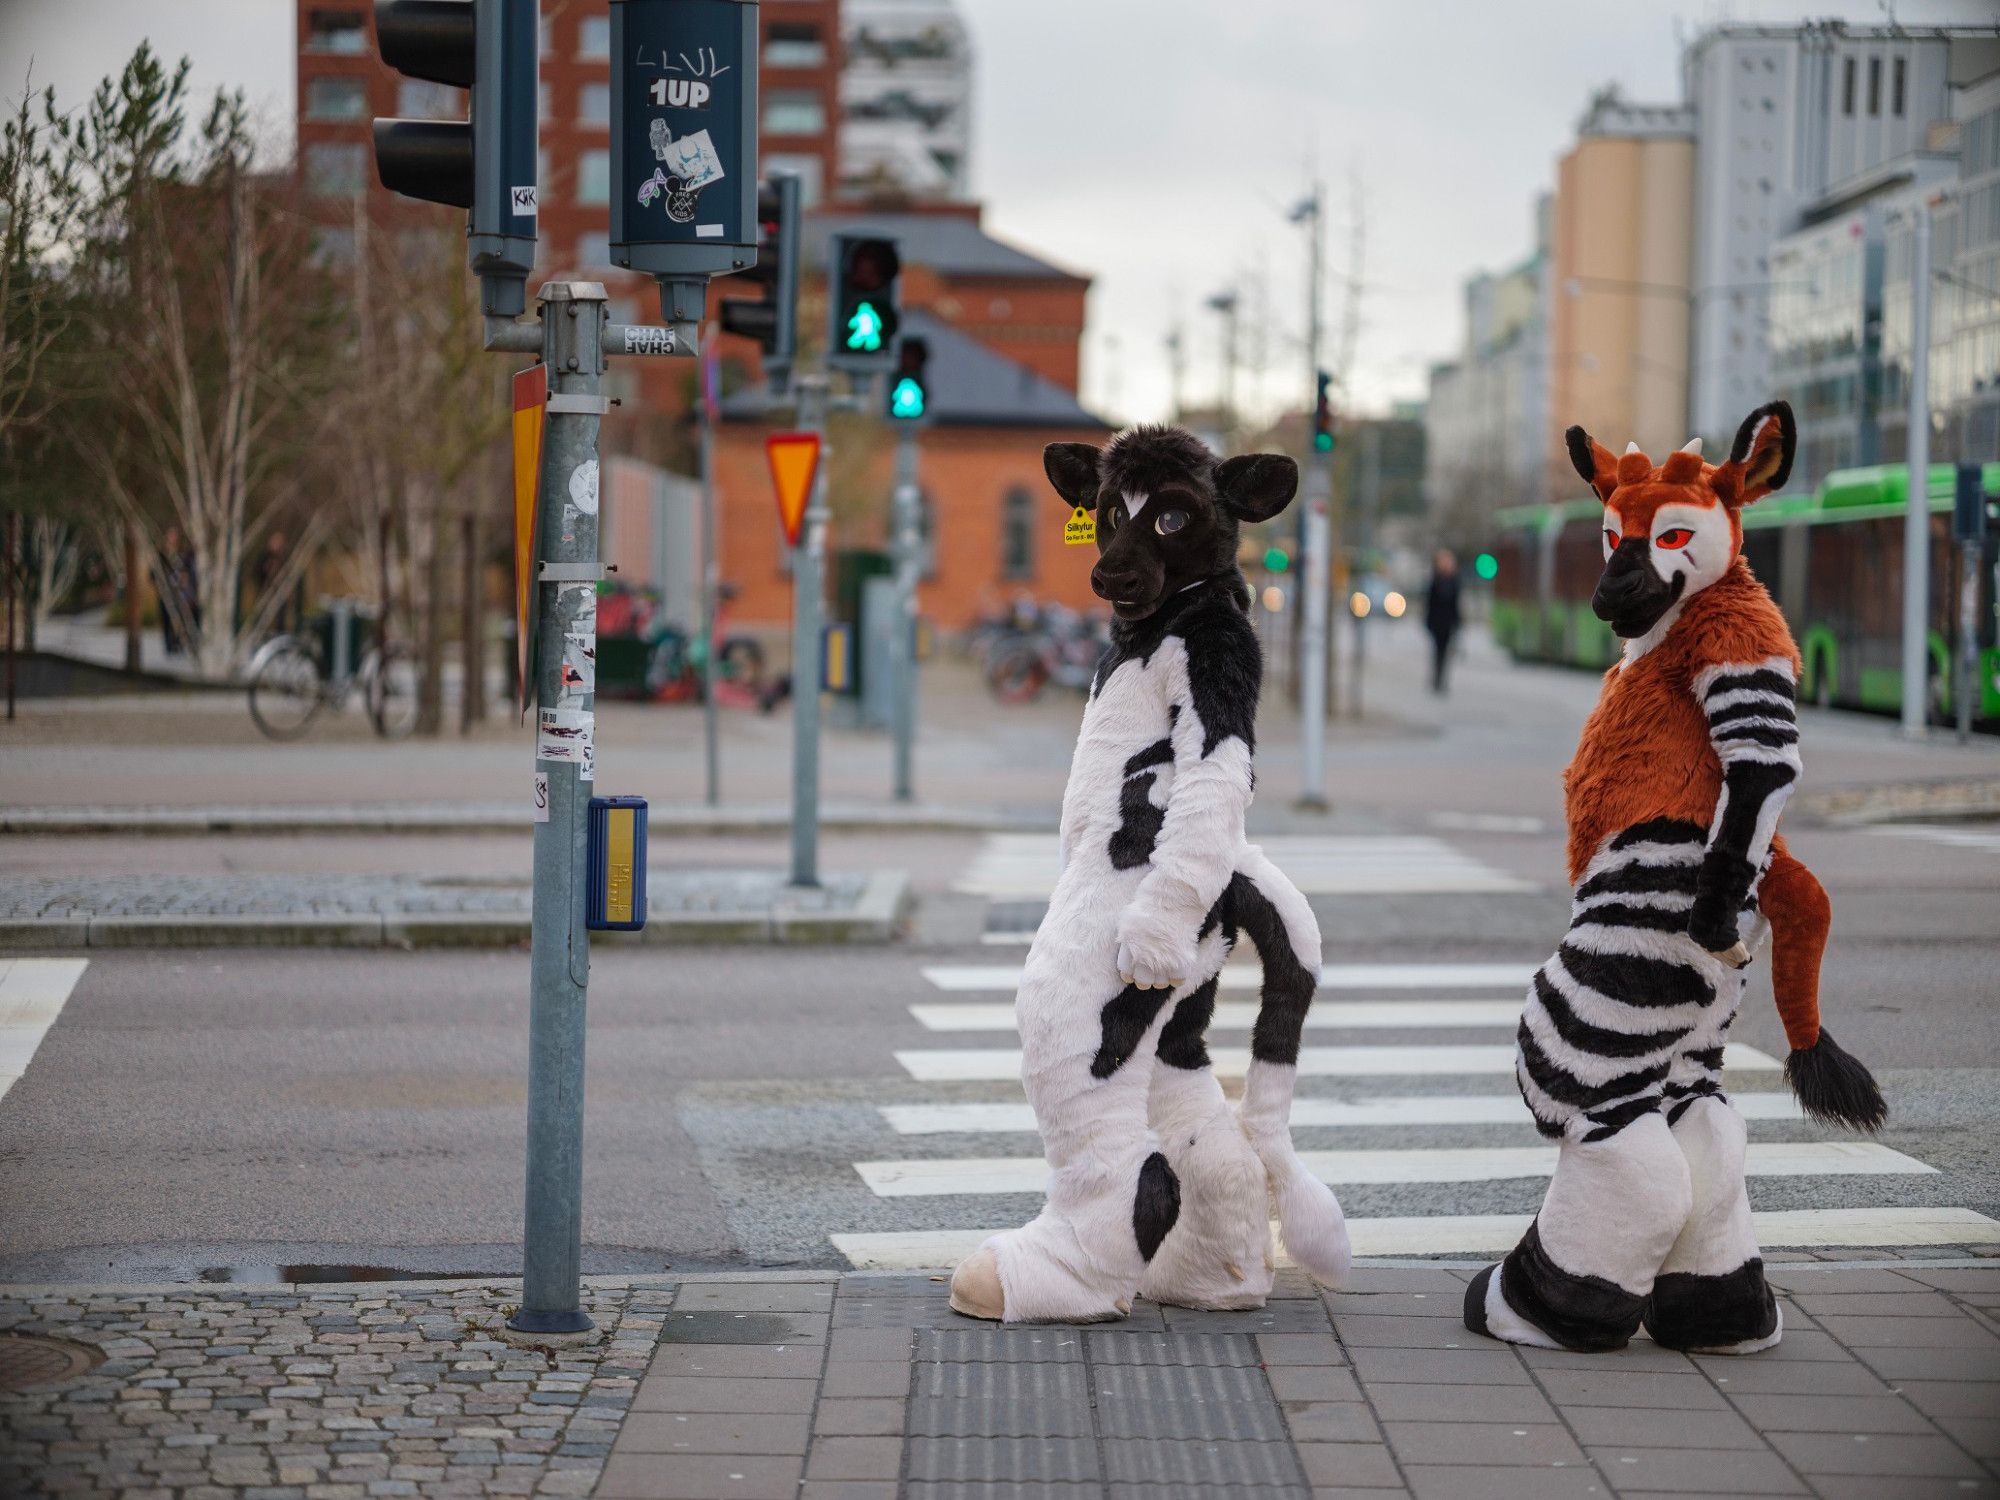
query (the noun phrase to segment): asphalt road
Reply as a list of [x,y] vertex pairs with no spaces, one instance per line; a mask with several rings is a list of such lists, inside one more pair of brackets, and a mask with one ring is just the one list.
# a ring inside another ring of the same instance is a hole
[[[23,1075],[0,1099],[0,1278],[130,1280],[302,1263],[499,1272],[519,1265],[528,965],[524,953],[270,952],[94,953]],[[926,1080],[906,1058],[1013,1047],[1010,1031],[930,1029],[909,1007],[1005,1002],[1006,989],[942,991],[926,969],[1019,964],[1021,947],[980,943],[986,900],[951,889],[986,849],[977,836],[910,833],[828,840],[829,865],[910,867],[922,896],[913,943],[877,950],[606,950],[593,964],[586,1143],[586,1269],[845,1263],[830,1235],[966,1230],[1021,1222],[1037,1202],[1020,1190],[907,1196],[875,1191],[856,1165],[1032,1159],[1036,1138],[1017,1129],[899,1131],[883,1107],[1010,1103],[1021,1094],[1006,1078]],[[1961,1207],[2000,1219],[2000,825],[1838,831],[1799,824],[1789,834],[1836,904],[1823,1012],[1840,1041],[1878,1069],[1895,1112],[1879,1143],[1936,1171],[1760,1177],[1751,1186],[1759,1210]],[[1451,701],[1431,703],[1388,648],[1369,690],[1397,719],[1337,739],[1331,759],[1337,816],[1318,825],[1287,813],[1284,779],[1296,764],[1281,703],[1266,712],[1258,820],[1274,831],[1434,839],[1514,889],[1329,890],[1316,896],[1331,962],[1536,964],[1565,926],[1557,775],[1595,685],[1573,674],[1519,670],[1476,656]],[[0,879],[32,873],[364,870],[444,873],[513,867],[518,840],[0,839]],[[1907,747],[1882,722],[1807,714],[1808,786],[2000,769],[1995,748]],[[1341,1187],[1355,1217],[1530,1213],[1543,1190],[1538,1177],[1391,1181]],[[1533,1146],[1524,1119],[1500,1123],[1301,1124],[1302,1150],[1452,1153]],[[920,762],[976,791],[995,753],[1012,763],[1000,796],[1025,804],[1058,789],[1075,707],[1048,706],[1016,723],[969,768]],[[1303,1078],[1302,1101],[1505,1096],[1507,1076],[1443,1074]],[[1435,1025],[1308,1034],[1311,1045],[1504,1046],[1510,1027]],[[655,852],[655,862],[778,863],[783,840],[702,840]],[[79,746],[77,800],[104,800],[139,749]],[[334,793],[290,756],[242,749],[273,791],[322,802]],[[1734,1040],[1779,1057],[1784,1045],[1760,970]],[[1348,999],[1518,1001],[1519,986],[1465,990],[1442,981]],[[1755,1120],[1752,1140],[1766,1145],[1841,1139],[1798,1119]],[[962,698],[936,744],[971,744],[981,733]],[[171,765],[127,800],[161,801],[179,785]],[[655,746],[664,775],[686,772],[678,739]],[[414,751],[441,788],[448,746]],[[338,744],[306,763],[358,775]],[[1769,1070],[1731,1082],[1747,1093],[1781,1088]],[[0,791],[30,774],[12,748]],[[1022,906],[994,906],[993,926],[1024,920]]]

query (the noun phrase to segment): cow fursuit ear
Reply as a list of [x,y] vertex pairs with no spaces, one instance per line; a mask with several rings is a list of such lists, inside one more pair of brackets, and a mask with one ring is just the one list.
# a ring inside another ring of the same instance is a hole
[[1746,505],[1782,487],[1787,480],[1796,454],[1797,440],[1795,416],[1787,401],[1773,401],[1751,412],[1738,430],[1727,462],[1716,469],[1712,482],[1718,497],[1730,505]]
[[1085,443],[1050,443],[1044,450],[1044,467],[1050,482],[1068,506],[1094,510],[1098,491],[1100,449]]
[[1240,520],[1253,523],[1267,520],[1281,512],[1295,495],[1298,484],[1298,466],[1290,457],[1273,454],[1250,454],[1227,459],[1218,466],[1216,477],[1217,490],[1227,508]]
[[1592,488],[1601,500],[1607,501],[1618,483],[1618,460],[1610,451],[1596,441],[1579,425],[1573,425],[1565,432],[1565,444],[1573,466],[1584,482]]

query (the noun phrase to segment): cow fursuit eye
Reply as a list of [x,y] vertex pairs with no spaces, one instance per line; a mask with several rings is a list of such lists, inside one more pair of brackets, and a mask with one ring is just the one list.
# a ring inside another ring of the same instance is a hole
[[1175,509],[1171,509],[1160,513],[1155,522],[1156,532],[1161,535],[1171,535],[1183,529],[1188,521],[1188,513]]

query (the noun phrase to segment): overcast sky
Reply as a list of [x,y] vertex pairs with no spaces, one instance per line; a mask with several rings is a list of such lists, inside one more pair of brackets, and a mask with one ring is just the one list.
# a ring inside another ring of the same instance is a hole
[[[1117,418],[1162,416],[1170,393],[1164,338],[1177,322],[1186,328],[1188,400],[1210,400],[1220,380],[1220,320],[1201,303],[1229,284],[1244,288],[1244,364],[1238,400],[1296,404],[1304,399],[1304,232],[1285,222],[1315,160],[1329,196],[1327,321],[1337,327],[1344,306],[1351,181],[1359,180],[1366,242],[1353,389],[1363,407],[1423,395],[1428,364],[1453,354],[1462,333],[1460,283],[1469,272],[1511,264],[1530,249],[1531,209],[1592,90],[1614,80],[1633,98],[1677,100],[1679,40],[1712,20],[1784,21],[1829,14],[1866,22],[1884,16],[1882,3],[1676,5],[1627,0],[958,0],[978,50],[974,182],[993,231],[1093,277],[1085,397]],[[0,0],[0,69],[12,100],[32,57],[36,80],[75,100],[147,36],[163,54],[192,57],[197,88],[240,85],[280,139],[292,115],[292,0]],[[1992,20],[1991,0],[1902,0],[1893,10],[1904,24]]]

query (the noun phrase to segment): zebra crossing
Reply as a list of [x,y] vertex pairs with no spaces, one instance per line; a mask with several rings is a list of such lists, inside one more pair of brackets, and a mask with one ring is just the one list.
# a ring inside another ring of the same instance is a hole
[[[1537,1134],[1513,1086],[1513,1032],[1532,964],[1497,962],[1328,964],[1322,971],[1291,1121],[1308,1168],[1347,1195],[1356,1255],[1501,1254],[1520,1237],[1557,1155]],[[1011,1002],[1019,964],[921,964],[929,997],[907,1007],[926,1044],[892,1050],[908,1088],[872,1108],[897,1149],[848,1164],[869,1198],[924,1217],[925,1228],[831,1230],[828,1240],[856,1268],[915,1269],[950,1265],[996,1230],[1021,1222],[1020,1205],[991,1200],[1044,1192],[1047,1173],[1021,1084]],[[1775,1056],[1736,1042],[1724,1054],[1733,1099],[1752,1125],[1747,1166],[1755,1204],[1762,1184],[1786,1185],[1810,1203],[1813,1182],[1880,1180],[1869,1207],[1777,1207],[1754,1215],[1766,1248],[2000,1244],[2000,1222],[1965,1208],[1934,1203],[1938,1167],[1882,1143],[1845,1137],[1811,1139]],[[1218,1075],[1232,1094],[1244,1074],[1255,1001],[1226,998],[1217,1004],[1210,1050]],[[989,859],[967,873],[995,896],[1047,895],[1031,886],[1024,855],[988,848]],[[1252,992],[1261,980],[1256,962],[1237,960],[1222,972],[1223,993]],[[1523,1212],[1485,1212],[1496,1192],[1520,1200]],[[1364,1194],[1368,1205],[1445,1211],[1374,1212],[1356,1206]],[[1344,1132],[1338,1143],[1315,1138],[1320,1131]],[[1458,1144],[1413,1144],[1447,1136]]]

